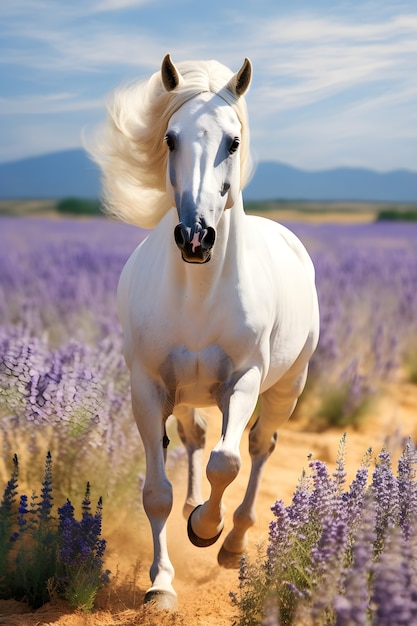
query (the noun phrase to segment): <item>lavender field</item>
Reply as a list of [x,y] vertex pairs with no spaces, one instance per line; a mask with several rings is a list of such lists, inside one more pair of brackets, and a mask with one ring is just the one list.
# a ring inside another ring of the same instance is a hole
[[[63,490],[77,490],[77,469],[102,477],[112,498],[116,496],[119,483],[137,481],[143,468],[142,451],[130,418],[128,377],[121,353],[121,331],[117,320],[115,294],[119,273],[130,253],[147,232],[136,228],[102,219],[78,220],[60,220],[3,217],[0,221],[0,421],[4,461],[24,442],[29,458],[36,459],[45,446],[65,457],[65,469],[59,477]],[[379,222],[363,224],[291,224],[312,255],[316,267],[322,326],[320,344],[312,361],[306,399],[310,393],[321,400],[313,417],[319,426],[329,424],[344,425],[355,421],[362,407],[386,380],[411,375],[416,364],[417,332],[417,225]],[[119,468],[109,474],[108,467]]]
[[[91,480],[94,498],[103,495],[106,516],[121,519],[140,506],[139,496],[144,468],[143,450],[131,417],[128,374],[121,354],[122,336],[117,319],[115,293],[119,274],[127,258],[147,232],[136,228],[98,218],[81,220],[1,217],[0,223],[0,478],[6,482],[14,452],[21,458],[21,480],[29,485],[41,479],[45,453],[50,449],[54,459],[54,486],[57,502],[67,498],[78,500],[84,491],[86,480]],[[309,416],[308,429],[320,431],[333,426],[343,428],[356,427],[366,416],[367,407],[388,382],[417,381],[417,224],[375,222],[363,224],[318,224],[296,223],[289,225],[304,242],[315,262],[321,311],[321,339],[311,364],[309,383],[301,402]],[[168,461],[174,468],[183,453],[174,438]]]
[[82,221],[18,218],[2,218],[0,226],[0,420],[3,462],[10,461],[13,450],[19,452],[32,479],[41,477],[42,466],[37,460],[43,457],[46,450],[51,450],[55,460],[55,488],[67,498],[82,494],[86,476],[95,477],[94,486],[100,493],[105,493],[117,510],[120,485],[131,485],[136,497],[141,472],[144,468],[140,442],[130,416],[129,382],[121,351],[121,333],[116,314],[115,292],[119,273],[130,252],[145,234],[139,230],[101,220]]

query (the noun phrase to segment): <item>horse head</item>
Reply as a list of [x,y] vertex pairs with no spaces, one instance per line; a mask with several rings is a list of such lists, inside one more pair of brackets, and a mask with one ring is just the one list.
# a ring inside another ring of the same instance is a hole
[[[251,63],[246,58],[241,69],[231,78],[220,92],[216,93],[205,91],[194,95],[173,114],[169,121],[165,136],[168,153],[167,178],[167,191],[171,194],[178,213],[179,222],[174,231],[174,238],[184,261],[191,263],[207,263],[211,258],[212,250],[216,240],[216,229],[223,212],[233,206],[240,192],[240,163],[238,154],[241,137],[241,125],[236,112],[230,104],[230,99],[239,99],[248,89],[251,78]],[[182,77],[168,54],[162,63],[161,76],[164,87],[169,92],[175,90],[182,81]]]

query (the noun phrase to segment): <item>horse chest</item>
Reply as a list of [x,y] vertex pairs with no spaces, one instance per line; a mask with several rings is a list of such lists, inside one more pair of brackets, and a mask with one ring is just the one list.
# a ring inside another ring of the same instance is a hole
[[234,366],[230,357],[220,346],[213,344],[196,353],[183,345],[172,348],[160,366],[158,372],[171,397],[174,404],[183,404],[191,406],[212,404],[217,395],[218,389],[233,377]]
[[232,312],[211,309],[210,315],[204,315],[204,307],[194,311],[190,305],[182,304],[170,309],[164,306],[163,298],[157,298],[155,293],[155,300],[162,303],[157,307],[150,308],[142,301],[136,303],[133,328],[126,334],[129,351],[134,351],[142,366],[153,378],[161,381],[173,403],[191,406],[209,406],[216,402],[217,395],[220,388],[231,383],[248,366],[248,362],[259,361],[259,356],[252,353],[259,348],[259,329],[248,323],[237,305]]

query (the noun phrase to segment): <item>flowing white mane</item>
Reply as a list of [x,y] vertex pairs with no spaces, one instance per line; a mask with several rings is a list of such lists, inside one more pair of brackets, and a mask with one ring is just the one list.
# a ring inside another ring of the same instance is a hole
[[180,62],[177,66],[182,78],[180,83],[173,91],[167,92],[163,85],[160,71],[156,72],[149,80],[121,88],[116,91],[108,105],[108,117],[96,146],[92,151],[93,158],[100,165],[103,174],[104,200],[107,211],[120,219],[145,228],[153,228],[171,206],[166,191],[166,174],[167,152],[164,138],[169,119],[185,102],[202,92],[217,93],[233,107],[241,123],[242,131],[240,152],[241,168],[241,187],[245,185],[251,173],[251,164],[249,150],[249,133],[246,104],[243,97],[237,98],[225,87],[233,74],[231,70],[216,61]]

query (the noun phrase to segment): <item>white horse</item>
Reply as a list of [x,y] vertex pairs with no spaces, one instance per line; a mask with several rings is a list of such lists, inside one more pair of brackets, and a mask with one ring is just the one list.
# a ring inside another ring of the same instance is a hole
[[[123,270],[118,289],[119,314],[124,331],[124,354],[131,373],[132,408],[146,452],[146,477],[142,499],[153,533],[154,558],[150,571],[152,585],[144,598],[163,608],[175,608],[174,571],[167,551],[166,524],[172,505],[172,488],[165,471],[167,439],[165,428],[166,419],[174,413],[189,460],[188,492],[184,508],[190,540],[199,547],[211,545],[222,532],[224,521],[223,493],[238,474],[241,463],[239,443],[260,397],[260,415],[248,434],[252,465],[248,487],[218,556],[221,565],[236,568],[247,545],[247,531],[255,522],[255,501],[264,464],[276,445],[276,429],[289,418],[304,387],[309,360],[317,344],[319,322],[313,265],[303,245],[290,231],[273,221],[244,214],[241,191],[248,176],[249,164],[247,113],[243,95],[249,87],[252,69],[248,58],[236,75],[215,61],[174,65],[169,55],[165,57],[160,70],[144,83],[118,91],[110,107],[110,118],[97,158],[103,170],[107,204],[118,217],[145,227],[156,227],[131,255]],[[201,485],[201,462],[207,423],[197,408],[219,406],[222,414],[221,438],[211,453],[205,473],[211,486],[210,498],[202,504]]]

